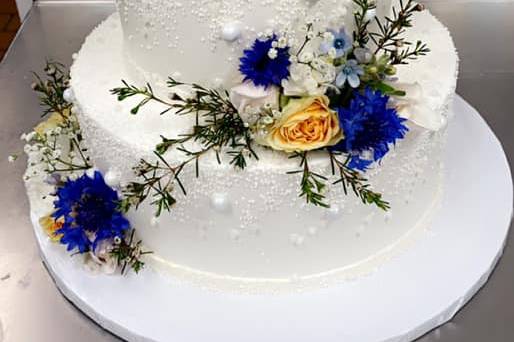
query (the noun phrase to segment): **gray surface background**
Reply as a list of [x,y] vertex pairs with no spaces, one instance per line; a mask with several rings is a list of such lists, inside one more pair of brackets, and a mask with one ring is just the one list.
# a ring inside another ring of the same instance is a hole
[[[114,9],[112,5],[100,2],[85,4],[49,1],[34,8],[5,60],[0,66],[0,324],[0,342],[120,341],[115,337],[104,331],[80,312],[60,294],[41,263],[28,215],[28,205],[21,179],[25,166],[24,159],[13,165],[7,164],[7,156],[14,151],[22,151],[22,144],[18,139],[22,132],[30,130],[39,120],[40,111],[37,100],[30,88],[32,70],[41,71],[47,56],[70,65],[72,53],[78,50],[87,34]],[[423,1],[442,22],[447,25],[452,33],[461,57],[461,72],[457,91],[480,112],[501,140],[513,169],[514,163],[514,1],[510,0],[452,0],[430,1]],[[493,342],[514,341],[514,251],[510,237],[505,254],[488,284],[451,322],[423,337],[418,341]],[[487,181],[488,175],[484,174],[478,181]]]

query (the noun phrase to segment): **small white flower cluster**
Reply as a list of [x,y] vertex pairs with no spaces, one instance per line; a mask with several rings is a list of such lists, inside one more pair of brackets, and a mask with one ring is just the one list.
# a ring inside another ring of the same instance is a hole
[[270,50],[268,52],[268,57],[273,60],[277,58],[278,56],[278,49],[283,49],[287,47],[289,43],[289,40],[286,35],[283,35],[276,40],[272,42],[272,46]]
[[41,165],[41,167],[34,171],[28,178],[38,175],[42,172],[49,174],[57,172],[64,172],[72,174],[76,171],[87,169],[89,167],[84,154],[85,150],[80,141],[80,129],[76,117],[70,113],[63,119],[60,114],[54,113],[45,121],[36,127],[33,132],[21,134],[20,139],[25,142],[24,151],[34,163]]
[[305,38],[300,46],[294,46],[292,50],[296,50],[296,54],[291,56],[290,77],[282,82],[282,86],[284,89],[284,95],[289,96],[315,96],[325,94],[327,89],[335,80],[337,71],[332,60],[336,57],[336,52],[335,48],[331,48],[327,53],[322,53],[319,48],[320,43],[330,44],[335,40],[334,35],[331,31],[320,32],[316,32],[311,23],[307,23],[304,29],[306,32]]

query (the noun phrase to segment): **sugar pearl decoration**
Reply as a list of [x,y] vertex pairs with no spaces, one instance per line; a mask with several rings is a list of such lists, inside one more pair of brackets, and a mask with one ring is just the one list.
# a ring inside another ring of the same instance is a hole
[[218,212],[226,214],[230,212],[232,208],[231,203],[229,199],[227,194],[223,193],[216,193],[211,196],[210,202],[212,209],[213,209]]
[[312,226],[308,228],[308,234],[311,236],[316,236],[318,233],[318,229],[319,228]]
[[112,170],[110,170],[105,174],[104,179],[106,184],[111,187],[115,187],[119,186],[120,182],[120,176],[117,171]]
[[290,237],[290,241],[295,247],[299,247],[303,245],[305,241],[305,236],[300,235],[296,234],[291,234]]
[[233,42],[240,38],[241,36],[241,31],[240,27],[238,23],[232,22],[233,23],[228,23],[223,26],[222,31],[222,39],[228,42]]
[[155,227],[154,228],[159,226],[160,222],[158,217],[152,216],[151,221],[150,219],[150,223],[151,227]]
[[239,240],[241,235],[241,230],[237,229],[231,229],[229,233],[231,239],[235,241]]
[[71,88],[67,88],[63,93],[63,99],[68,102],[70,103],[74,101],[74,96],[73,92]]
[[341,208],[337,205],[333,205],[325,211],[325,217],[327,220],[334,221],[334,220],[338,219],[341,214]]

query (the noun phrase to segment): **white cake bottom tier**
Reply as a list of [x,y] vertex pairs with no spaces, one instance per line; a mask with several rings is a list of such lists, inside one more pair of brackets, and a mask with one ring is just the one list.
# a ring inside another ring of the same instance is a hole
[[[299,176],[285,174],[298,168],[297,162],[279,153],[258,149],[260,162],[252,162],[244,172],[225,165],[218,165],[212,156],[201,161],[199,178],[195,177],[194,167],[184,170],[181,179],[188,191],[187,197],[177,194],[178,202],[170,214],[165,213],[157,220],[153,218],[154,208],[144,205],[137,211],[129,214],[129,219],[148,249],[154,251],[152,264],[173,273],[204,280],[230,280],[247,283],[289,282],[299,279],[318,279],[322,276],[353,277],[368,272],[399,251],[429,226],[430,218],[437,209],[441,193],[441,153],[445,143],[445,129],[435,133],[412,126],[406,139],[400,142],[378,167],[370,171],[368,175],[375,190],[382,192],[393,208],[388,214],[376,208],[364,205],[352,194],[345,196],[341,187],[332,187],[327,194],[331,209],[315,208],[298,198]],[[121,79],[135,83],[126,69],[119,18],[116,13],[98,27],[87,39],[72,67],[72,86],[82,129],[95,164],[104,173],[116,174],[122,184],[135,179],[131,169],[142,158],[153,159],[152,152],[161,134],[170,137],[190,130],[191,118],[158,114],[162,108],[155,104],[147,105],[136,117],[128,113],[134,101],[119,103],[108,91],[121,84]],[[430,13],[419,15],[417,32],[431,45],[432,53],[411,65],[411,69],[399,69],[400,76],[407,82],[419,81],[427,94],[427,104],[435,110],[445,111],[455,89],[457,58],[452,41],[446,29]],[[313,164],[317,171],[330,175],[330,165],[314,159]]]

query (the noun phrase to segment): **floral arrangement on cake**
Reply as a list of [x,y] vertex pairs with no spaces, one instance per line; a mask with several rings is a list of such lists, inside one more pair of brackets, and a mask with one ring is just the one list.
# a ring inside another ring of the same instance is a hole
[[[155,216],[172,209],[177,200],[174,191],[187,192],[180,176],[185,167],[195,167],[199,177],[200,158],[208,153],[214,153],[221,164],[225,154],[233,167],[244,171],[250,158],[258,161],[257,146],[274,150],[298,161],[298,168],[289,172],[292,176],[299,175],[299,196],[315,206],[329,207],[324,193],[329,186],[342,185],[345,194],[354,193],[364,203],[387,211],[390,206],[381,193],[373,191],[365,175],[366,171],[381,160],[408,132],[407,120],[432,130],[430,111],[416,109],[415,87],[403,85],[395,78],[396,67],[429,52],[427,46],[419,41],[412,44],[403,38],[404,31],[411,26],[412,14],[425,8],[411,0],[400,1],[400,6],[383,22],[374,17],[375,6],[372,0],[353,0],[359,9],[355,12],[356,29],[352,34],[343,27],[318,29],[316,20],[308,21],[302,28],[303,40],[284,32],[263,32],[241,55],[239,68],[241,83],[229,89],[214,89],[169,78],[168,85],[174,95],[169,98],[159,98],[149,84],[142,88],[126,83],[110,92],[121,101],[134,97],[140,99],[131,111],[134,115],[149,102],[156,101],[167,107],[161,114],[194,115],[196,123],[190,132],[174,139],[163,137],[155,149],[155,160],[142,160],[134,167],[138,180],[120,188],[95,169],[87,153],[74,109],[68,74],[60,63],[48,62],[44,80],[37,75],[33,88],[39,94],[45,120],[22,138],[26,143],[25,150],[34,164],[40,164],[47,183],[53,187],[53,210],[39,220],[51,240],[66,246],[69,253],[84,255],[87,264],[108,273],[130,268],[138,273],[144,266],[142,242],[136,239],[135,231],[124,214],[148,200],[156,207]],[[313,153],[325,156],[331,165],[333,180],[314,172],[309,164]],[[183,153],[184,160],[176,165],[166,161],[166,153]],[[189,89],[188,96],[182,95],[184,87]],[[370,30],[373,22],[378,31]]]
[[[39,223],[52,241],[61,243],[67,247],[67,251],[85,256],[86,265],[92,270],[97,270],[106,273],[113,273],[119,269],[123,274],[129,267],[138,273],[144,266],[141,256],[149,253],[142,250],[141,241],[135,240],[135,232],[119,207],[120,198],[117,190],[108,185],[102,174],[94,169],[84,144],[77,118],[74,113],[69,87],[69,75],[63,71],[63,65],[53,62],[48,62],[45,70],[46,80],[37,75],[32,87],[39,94],[45,120],[35,127],[31,133],[21,135],[21,139],[26,142],[24,149],[32,165],[40,167],[25,176],[26,180],[38,176],[45,176],[45,182],[54,188],[54,192],[48,195],[53,197],[54,211],[40,218]],[[15,161],[17,156],[9,156],[10,161]]]
[[[417,124],[425,121],[418,116],[432,114],[414,110],[403,86],[394,78],[396,71],[395,65],[404,64],[429,52],[428,47],[420,41],[412,43],[403,38],[406,28],[411,26],[412,14],[425,8],[411,0],[404,2],[383,22],[374,17],[375,6],[372,0],[353,0],[359,9],[355,12],[356,29],[352,34],[343,27],[318,30],[316,20],[307,22],[301,29],[305,34],[302,41],[287,32],[262,32],[240,58],[241,83],[230,89],[212,89],[196,84],[186,84],[172,78],[168,78],[168,86],[175,95],[169,99],[158,98],[149,84],[142,88],[123,82],[123,86],[112,90],[120,102],[132,97],[142,98],[130,113],[135,114],[150,101],[157,101],[168,108],[160,114],[196,115],[196,124],[188,134],[176,139],[162,138],[162,142],[155,148],[156,162],[142,160],[135,170],[141,181],[131,183],[123,191],[122,209],[127,211],[151,197],[157,208],[156,214],[160,215],[163,210],[170,210],[176,202],[175,187],[186,193],[186,189],[180,178],[181,171],[190,164],[198,169],[200,157],[213,150],[221,164],[220,154],[227,153],[234,168],[245,169],[248,158],[259,159],[254,146],[259,145],[288,154],[290,158],[298,159],[298,169],[289,173],[300,175],[300,196],[313,205],[329,207],[324,193],[330,185],[340,184],[346,193],[352,192],[366,204],[371,204],[387,211],[390,206],[380,193],[373,191],[365,176],[365,171],[383,158],[398,141],[404,138],[408,131],[406,121],[410,119]],[[310,170],[309,162],[312,153],[324,153],[332,166],[333,180]],[[164,157],[170,151],[186,154],[187,158],[177,165],[171,165]],[[190,89],[189,96],[180,95],[185,87]],[[370,29],[373,21],[379,30],[375,33]],[[187,147],[190,142],[195,142],[198,149]]]

